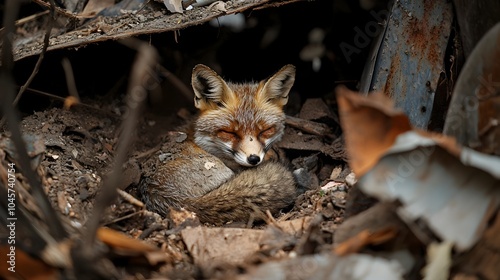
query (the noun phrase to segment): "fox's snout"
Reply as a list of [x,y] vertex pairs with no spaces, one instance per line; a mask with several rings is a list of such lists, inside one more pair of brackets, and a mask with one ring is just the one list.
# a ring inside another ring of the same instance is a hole
[[261,163],[264,157],[265,153],[263,146],[257,138],[250,136],[245,136],[234,150],[236,151],[235,156],[235,161],[239,164],[245,166],[255,166]]

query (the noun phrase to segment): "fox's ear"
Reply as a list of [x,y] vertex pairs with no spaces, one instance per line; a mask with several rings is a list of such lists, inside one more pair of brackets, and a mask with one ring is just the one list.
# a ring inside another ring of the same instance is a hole
[[275,74],[266,81],[261,91],[262,96],[259,97],[263,98],[267,101],[272,102],[280,106],[284,106],[288,101],[288,96],[291,88],[295,80],[295,66],[289,64],[283,67]]
[[194,67],[192,74],[192,86],[195,94],[194,101],[195,107],[201,110],[213,108],[227,104],[229,98],[231,98],[232,92],[229,88],[226,83],[215,71],[204,65],[199,64]]

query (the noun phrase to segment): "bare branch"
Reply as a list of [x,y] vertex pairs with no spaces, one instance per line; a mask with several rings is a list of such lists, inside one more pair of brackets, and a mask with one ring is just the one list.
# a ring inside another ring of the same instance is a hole
[[120,137],[111,173],[108,179],[104,181],[103,185],[94,205],[93,212],[86,225],[86,231],[83,235],[84,240],[83,244],[87,244],[84,254],[88,256],[92,256],[92,250],[95,239],[100,220],[104,211],[117,197],[117,188],[120,184],[122,170],[122,166],[126,159],[131,146],[141,106],[146,98],[147,94],[145,87],[143,83],[151,72],[158,60],[158,56],[156,50],[147,44],[135,39],[128,39],[122,42],[129,47],[137,49],[138,53],[133,67],[127,94],[127,103],[128,111],[122,125]]
[[53,238],[57,241],[63,240],[67,235],[57,215],[51,205],[43,189],[40,178],[32,168],[30,162],[25,146],[20,129],[20,119],[13,106],[11,106],[14,93],[14,85],[11,71],[13,66],[12,47],[12,35],[15,30],[15,18],[18,14],[21,1],[17,0],[8,0],[6,3],[4,18],[5,31],[3,35],[2,56],[2,67],[0,73],[0,87],[2,90],[0,97],[4,116],[7,121],[9,131],[11,132],[11,137],[18,155],[18,162],[33,191],[33,196],[39,205],[48,226],[48,229]]
[[30,76],[24,85],[20,89],[15,99],[14,100],[13,105],[16,106],[19,100],[24,92],[29,86],[37,74],[38,72],[46,52],[49,45],[49,41],[51,32],[53,27],[56,20],[55,15],[55,5],[54,0],[49,0],[50,4],[50,18],[49,16],[46,32],[44,38],[43,48],[32,72]]

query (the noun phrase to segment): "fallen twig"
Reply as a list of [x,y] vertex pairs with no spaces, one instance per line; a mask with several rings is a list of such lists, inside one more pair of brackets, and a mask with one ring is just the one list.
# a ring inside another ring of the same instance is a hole
[[143,210],[141,210],[136,212],[120,217],[119,217],[109,222],[107,222],[104,224],[105,226],[108,225],[113,224],[120,221],[128,219],[139,214],[142,214],[143,212]]
[[162,229],[166,228],[165,225],[164,225],[160,223],[156,223],[151,226],[143,231],[138,238],[139,239],[143,239],[149,236],[152,232]]
[[139,207],[144,208],[144,203],[136,198],[134,197],[130,194],[122,190],[118,189],[118,193],[123,199],[131,204]]
[[314,135],[325,137],[332,139],[336,139],[337,137],[327,125],[319,123],[290,116],[286,116],[286,125],[300,130],[307,133]]
[[67,17],[76,19],[77,18],[86,18],[84,17],[80,17],[72,13],[60,8],[52,4],[53,0],[47,0],[50,2],[48,3],[42,0],[33,0],[33,2],[43,7],[51,9],[54,7],[54,11],[62,15],[67,16]]

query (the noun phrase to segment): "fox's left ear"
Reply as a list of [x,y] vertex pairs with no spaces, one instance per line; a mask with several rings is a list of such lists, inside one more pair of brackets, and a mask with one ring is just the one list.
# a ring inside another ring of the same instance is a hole
[[283,67],[275,74],[266,81],[260,92],[262,95],[261,97],[280,106],[286,105],[288,101],[288,96],[291,88],[295,80],[295,66],[289,64]]
[[195,94],[194,101],[195,107],[201,110],[213,109],[226,104],[234,99],[234,95],[226,83],[215,71],[204,65],[199,64],[194,67],[192,74],[192,86]]

